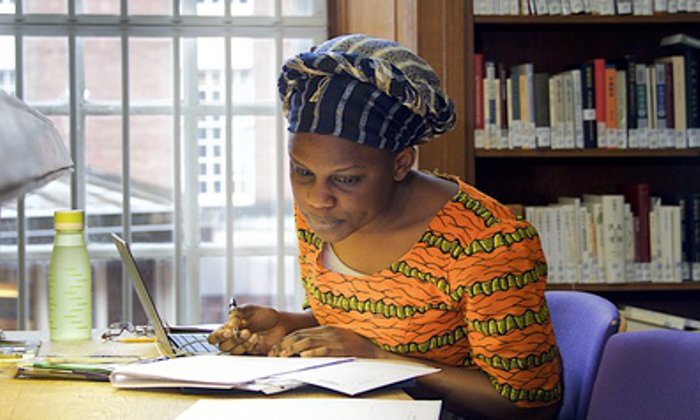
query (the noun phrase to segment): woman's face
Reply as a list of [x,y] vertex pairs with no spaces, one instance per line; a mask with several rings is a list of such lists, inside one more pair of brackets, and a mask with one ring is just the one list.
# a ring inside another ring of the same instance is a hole
[[358,232],[367,232],[379,227],[388,215],[394,190],[395,182],[393,178],[395,154],[355,143],[335,136],[306,133],[295,133],[290,141],[289,148],[291,184],[295,200],[299,209],[317,235],[327,242],[338,242]]

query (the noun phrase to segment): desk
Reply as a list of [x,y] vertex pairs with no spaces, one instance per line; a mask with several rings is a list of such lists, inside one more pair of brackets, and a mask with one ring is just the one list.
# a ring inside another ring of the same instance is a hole
[[[25,420],[111,419],[146,420],[173,419],[200,398],[334,398],[342,395],[320,390],[298,389],[271,396],[248,392],[237,392],[232,394],[211,396],[185,395],[176,390],[130,390],[113,388],[110,383],[69,380],[15,379],[10,377],[11,368],[6,365],[0,365],[0,419]],[[130,354],[134,351],[144,352],[154,352],[156,347],[152,344],[101,343],[93,339],[93,342],[74,343],[75,349],[110,349],[109,354]],[[364,398],[377,398],[411,400],[404,391],[397,389],[386,389],[364,394]],[[53,354],[58,348],[66,350],[72,347],[67,343],[48,343],[46,347],[42,346],[41,354]],[[15,339],[19,337],[10,331],[7,339]]]

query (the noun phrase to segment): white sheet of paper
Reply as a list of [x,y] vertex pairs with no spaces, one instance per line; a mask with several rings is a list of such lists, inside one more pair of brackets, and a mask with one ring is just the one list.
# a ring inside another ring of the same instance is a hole
[[317,367],[313,369],[293,372],[276,376],[277,378],[292,379],[341,392],[351,396],[363,392],[439,371],[439,369],[420,364],[364,359],[356,359],[349,363],[342,363]]
[[147,363],[126,365],[118,368],[109,376],[113,386],[127,388],[158,387],[204,386],[212,388],[230,388],[237,385],[249,383],[258,379],[289,372],[307,369],[328,364],[340,363],[352,361],[352,358],[276,358],[249,356],[208,355],[197,355]]
[[314,420],[326,420],[330,418],[334,420],[380,419],[403,420],[439,420],[441,401],[410,401],[398,400],[331,398],[300,398],[298,399],[205,399],[199,400],[178,416],[176,420],[194,420],[222,418],[259,419]]

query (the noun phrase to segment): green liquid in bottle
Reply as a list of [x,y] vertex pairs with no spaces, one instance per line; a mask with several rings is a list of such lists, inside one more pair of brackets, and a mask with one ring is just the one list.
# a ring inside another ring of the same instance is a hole
[[82,230],[63,231],[57,229],[49,269],[49,310],[50,338],[55,341],[86,340],[91,338],[92,322],[92,299],[91,268]]

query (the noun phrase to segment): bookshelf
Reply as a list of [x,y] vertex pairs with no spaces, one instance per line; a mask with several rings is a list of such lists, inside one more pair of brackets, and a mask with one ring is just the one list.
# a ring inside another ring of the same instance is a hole
[[[610,150],[606,149],[558,150],[474,150],[473,118],[473,104],[467,104],[468,127],[466,131],[466,142],[470,149],[468,166],[474,167],[473,182],[481,189],[505,202],[544,205],[553,202],[561,195],[580,195],[584,193],[613,193],[617,183],[647,182],[656,194],[669,194],[684,190],[700,190],[700,149]],[[532,62],[536,70],[553,74],[596,57],[621,57],[627,54],[635,54],[641,62],[649,62],[665,53],[658,45],[662,37],[681,32],[700,37],[700,14],[641,16],[604,16],[584,15],[562,16],[475,16],[468,10],[465,24],[474,37],[467,40],[466,65],[466,98],[474,97],[475,87],[472,75],[474,52],[480,52],[490,60],[503,63],[508,67],[524,62]],[[600,180],[600,171],[606,174],[604,182]]]
[[[389,0],[385,2],[371,2],[364,0],[330,0],[331,20],[330,37],[341,33],[362,32],[395,39],[414,48],[435,67],[456,105],[458,124],[455,131],[420,149],[420,168],[457,174],[483,191],[508,204],[545,205],[555,202],[558,196],[581,196],[587,193],[614,193],[618,184],[647,182],[654,194],[671,194],[683,191],[700,191],[700,149],[670,149],[490,150],[476,149],[474,131],[474,55],[481,52],[487,59],[510,66],[531,61],[536,70],[553,74],[596,57],[619,57],[634,53],[641,62],[650,62],[664,53],[658,42],[665,36],[682,32],[700,38],[700,13],[644,16],[619,15],[611,16],[582,15],[560,16],[474,16],[470,1],[432,0]],[[550,289],[587,291],[601,295],[620,305],[635,305],[700,320],[700,283],[639,283],[620,284],[551,284]],[[380,26],[358,17],[371,10],[371,15],[384,17]]]
[[[656,195],[669,195],[684,191],[700,191],[700,149],[647,149],[493,150],[475,149],[473,124],[474,104],[467,103],[468,126],[466,136],[469,152],[467,166],[473,167],[473,183],[483,191],[504,202],[531,205],[545,205],[556,202],[559,196],[581,196],[588,193],[602,194],[615,193],[618,184],[647,183]],[[563,16],[476,16],[468,9],[466,19],[467,32],[474,34],[467,40],[465,89],[467,99],[475,94],[473,73],[475,53],[483,53],[485,59],[504,63],[507,68],[523,62],[533,62],[536,71],[554,74],[596,57],[615,58],[630,54],[637,55],[639,62],[648,62],[669,52],[658,47],[661,37],[683,32],[696,37],[700,35],[700,14],[640,16],[603,16],[585,15]],[[580,290],[599,294],[620,305],[632,305],[700,320],[700,281],[679,283],[659,283],[647,282],[616,284],[550,284],[549,288],[555,290]]]

